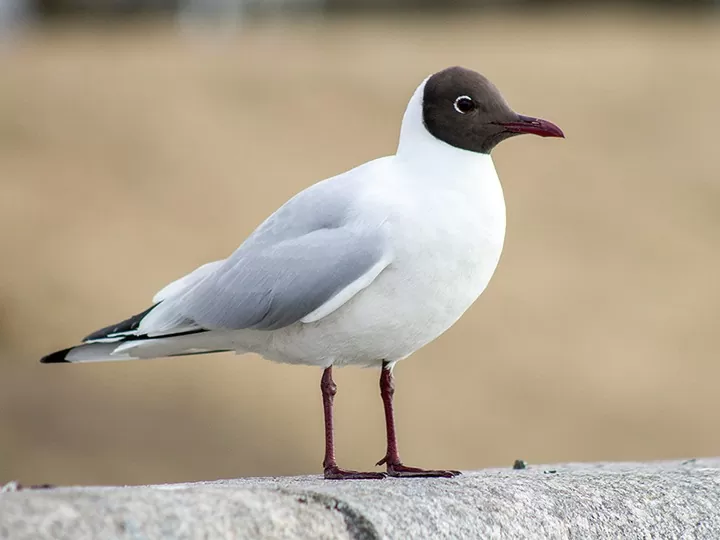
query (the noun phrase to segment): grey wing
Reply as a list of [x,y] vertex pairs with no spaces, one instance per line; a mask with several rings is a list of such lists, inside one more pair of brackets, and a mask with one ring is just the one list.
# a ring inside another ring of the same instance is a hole
[[298,321],[311,322],[329,314],[370,284],[391,261],[390,252],[380,232],[364,233],[345,227],[319,229],[299,237],[268,245],[250,244],[242,247],[221,265],[184,294],[171,300],[167,306],[176,321],[191,321],[203,329],[251,329],[272,330],[288,326]]
[[171,332],[209,329],[277,329],[299,321],[310,322],[320,319],[339,307],[372,282],[391,261],[391,254],[380,228],[381,219],[372,226],[373,218],[361,224],[353,219],[353,206],[364,183],[358,174],[374,167],[383,167],[383,159],[363,165],[336,177],[320,182],[297,194],[260,225],[228,259],[207,265],[163,289],[156,298],[163,301],[140,322],[140,331],[154,337]]

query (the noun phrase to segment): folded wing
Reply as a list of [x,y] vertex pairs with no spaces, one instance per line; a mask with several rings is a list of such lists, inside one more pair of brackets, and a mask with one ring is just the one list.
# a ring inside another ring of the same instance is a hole
[[250,244],[241,248],[184,292],[165,299],[140,322],[139,330],[150,335],[161,335],[181,328],[186,331],[191,325],[208,330],[235,330],[246,329],[275,330],[301,321],[309,323],[317,321],[333,312],[370,284],[391,263],[391,255],[380,231],[362,232],[348,228],[327,228],[313,231],[298,237],[271,244]]

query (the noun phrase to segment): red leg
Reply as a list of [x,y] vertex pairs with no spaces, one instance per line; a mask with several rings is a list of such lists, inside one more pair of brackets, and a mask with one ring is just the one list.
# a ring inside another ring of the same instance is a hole
[[401,462],[397,442],[395,427],[393,404],[393,399],[395,387],[392,372],[387,362],[384,362],[381,372],[380,381],[381,396],[383,401],[386,422],[387,442],[387,449],[386,456],[376,464],[379,465],[386,464],[388,475],[394,477],[453,477],[459,475],[460,471],[450,470],[426,470],[418,468],[405,466]]
[[327,479],[381,479],[387,476],[385,473],[375,472],[362,472],[340,469],[337,465],[335,457],[334,446],[333,403],[337,388],[332,378],[332,367],[328,367],[324,372],[321,381],[321,388],[323,399],[325,426],[325,457],[323,462],[324,476]]

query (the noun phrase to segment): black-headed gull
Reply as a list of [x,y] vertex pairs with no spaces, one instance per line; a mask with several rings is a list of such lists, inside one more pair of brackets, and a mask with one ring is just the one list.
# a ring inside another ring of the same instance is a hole
[[[254,352],[274,361],[323,367],[322,386],[326,439],[324,474],[327,479],[397,476],[451,477],[458,471],[426,470],[402,465],[396,443],[393,404],[393,366],[448,330],[484,291],[497,265],[503,246],[506,222],[504,196],[490,153],[499,142],[522,133],[563,138],[563,132],[551,122],[514,113],[492,83],[477,72],[454,66],[427,77],[416,89],[405,111],[397,151],[311,186],[288,201],[255,230],[229,258],[205,265],[165,287],[154,297],[152,307],[131,318],[92,333],[81,344],[46,356],[42,363],[73,363],[177,356],[225,351]],[[346,471],[336,465],[333,435],[333,367],[349,365],[381,367],[380,385],[387,426],[387,453],[378,464],[386,464],[387,473]]]

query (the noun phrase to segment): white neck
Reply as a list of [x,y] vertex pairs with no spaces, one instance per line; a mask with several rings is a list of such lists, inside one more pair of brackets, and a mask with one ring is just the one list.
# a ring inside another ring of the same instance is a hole
[[428,176],[440,176],[451,182],[454,179],[471,181],[480,177],[488,177],[493,183],[498,181],[493,162],[489,154],[482,154],[461,149],[448,144],[434,137],[425,127],[422,117],[422,104],[424,88],[428,79],[425,79],[415,91],[407,107],[403,118],[396,157],[407,165],[420,170]]

